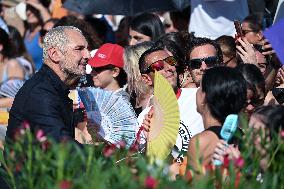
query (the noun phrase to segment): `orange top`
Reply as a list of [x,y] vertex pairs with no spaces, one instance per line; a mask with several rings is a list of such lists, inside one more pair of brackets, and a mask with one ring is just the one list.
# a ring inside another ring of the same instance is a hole
[[52,11],[52,18],[57,18],[59,19],[67,15],[67,11],[66,9],[62,7],[62,3],[61,0],[55,0]]

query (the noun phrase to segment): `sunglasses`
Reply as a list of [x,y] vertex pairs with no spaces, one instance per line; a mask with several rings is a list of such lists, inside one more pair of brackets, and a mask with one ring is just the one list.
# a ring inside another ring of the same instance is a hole
[[44,37],[48,31],[44,29],[41,29],[39,32],[41,37]]
[[222,64],[226,65],[237,56],[233,56]]
[[256,98],[252,98],[254,99],[251,99],[251,101],[246,103],[246,106],[250,105],[249,104],[253,106],[254,107],[258,107],[263,105],[264,103],[265,98],[264,100],[264,98],[260,99]]
[[111,70],[115,67],[111,66],[107,65],[108,66],[96,67],[92,67],[91,75],[92,74],[98,74],[106,70]]
[[171,66],[176,66],[177,64],[177,60],[172,56],[170,56],[162,60],[159,60],[151,64],[146,68],[145,73],[148,73],[152,71],[159,71],[164,69],[165,62]]
[[188,64],[189,68],[194,69],[200,69],[200,68],[202,64],[202,62],[206,62],[205,63],[208,67],[212,67],[217,64],[217,57],[215,56],[212,56],[204,58],[199,58],[193,59],[187,62],[187,66]]

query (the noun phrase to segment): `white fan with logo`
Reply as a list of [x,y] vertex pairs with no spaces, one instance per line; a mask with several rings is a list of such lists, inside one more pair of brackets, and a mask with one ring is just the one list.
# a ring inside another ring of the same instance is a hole
[[126,146],[129,148],[135,139],[135,131],[137,127],[137,120],[136,115],[129,101],[128,101],[122,96],[114,92],[108,91],[99,88],[89,87],[87,88],[79,89],[78,92],[81,99],[86,109],[88,119],[95,124],[91,124],[99,128],[92,128],[92,130],[101,136],[105,140],[113,144],[115,144],[123,140],[126,142]]

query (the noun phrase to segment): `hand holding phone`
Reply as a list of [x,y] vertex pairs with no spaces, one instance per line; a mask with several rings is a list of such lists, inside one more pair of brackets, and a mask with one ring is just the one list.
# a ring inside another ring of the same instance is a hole
[[242,30],[241,24],[239,20],[234,20],[234,23],[237,35],[236,37],[239,38],[239,37],[243,38],[244,36]]

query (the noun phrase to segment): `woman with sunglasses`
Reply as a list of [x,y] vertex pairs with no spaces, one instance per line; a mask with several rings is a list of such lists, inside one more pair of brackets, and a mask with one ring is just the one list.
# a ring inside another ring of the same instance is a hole
[[223,57],[223,65],[234,68],[235,67],[239,64],[237,57],[237,52],[235,40],[232,36],[228,36],[224,35],[219,37],[214,41],[216,41],[218,45],[219,44],[222,51]]
[[240,71],[243,75],[246,81],[247,89],[247,99],[246,106],[244,110],[244,111],[248,117],[249,118],[256,108],[264,104],[265,96],[266,96],[265,81],[264,77],[259,69],[256,65],[252,64],[241,64],[235,68]]

